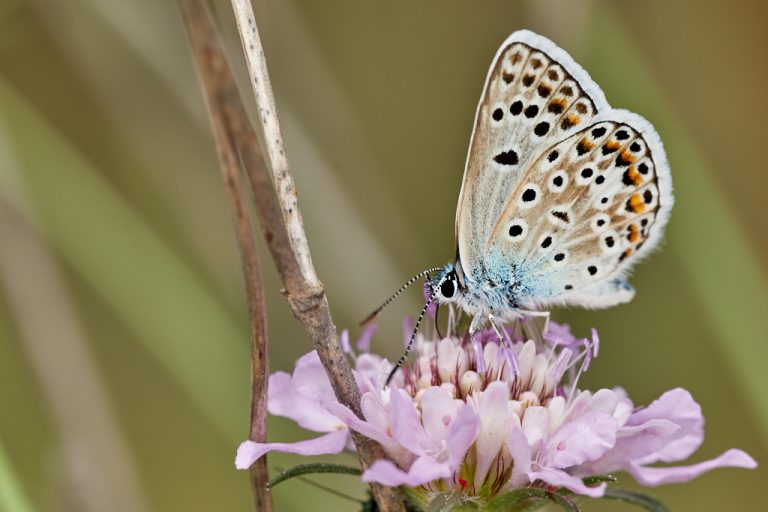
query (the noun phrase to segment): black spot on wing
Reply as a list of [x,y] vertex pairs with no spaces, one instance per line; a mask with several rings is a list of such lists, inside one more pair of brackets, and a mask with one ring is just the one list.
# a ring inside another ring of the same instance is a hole
[[516,165],[518,162],[518,157],[517,153],[513,150],[509,150],[498,154],[492,158],[498,163],[504,165]]

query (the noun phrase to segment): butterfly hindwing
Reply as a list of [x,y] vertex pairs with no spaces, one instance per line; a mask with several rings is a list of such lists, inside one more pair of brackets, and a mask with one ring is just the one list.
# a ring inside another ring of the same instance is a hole
[[478,108],[457,211],[456,232],[459,257],[469,280],[484,271],[487,243],[512,191],[553,140],[564,139],[589,124],[601,112],[609,108],[601,91],[582,68],[551,41],[528,31],[520,31],[511,35],[500,49],[491,67]]
[[592,307],[604,307],[629,300],[632,295],[623,279],[632,264],[658,242],[672,204],[671,185],[666,157],[658,137],[652,126],[639,116],[625,111],[610,110],[594,118],[594,122],[546,148],[518,177],[487,241],[484,256],[516,273],[515,278],[526,291],[529,307],[543,307],[555,304],[568,304]]

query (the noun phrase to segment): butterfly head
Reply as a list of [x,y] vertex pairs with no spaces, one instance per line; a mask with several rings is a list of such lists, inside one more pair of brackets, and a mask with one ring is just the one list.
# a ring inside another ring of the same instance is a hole
[[438,272],[431,280],[431,285],[434,295],[433,301],[439,304],[446,303],[456,303],[460,302],[465,290],[463,275],[459,263],[450,263]]

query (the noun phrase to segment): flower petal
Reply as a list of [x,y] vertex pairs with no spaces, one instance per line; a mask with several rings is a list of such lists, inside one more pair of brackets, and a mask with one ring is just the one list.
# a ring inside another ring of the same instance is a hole
[[523,486],[529,482],[528,474],[531,468],[531,449],[520,425],[513,424],[509,434],[508,445],[513,462],[512,471],[509,484],[513,487]]
[[[680,426],[680,430],[670,436],[649,436],[635,437],[632,443],[633,460],[644,465],[659,461],[666,462],[672,462],[685,459],[695,452],[701,444],[704,436],[703,427],[704,420],[700,407],[686,389],[676,388],[665,393],[647,407],[640,410],[631,415],[627,422],[626,427],[639,425],[654,419],[661,419],[670,421]],[[626,445],[631,441],[626,441],[622,444]],[[623,447],[626,451],[630,446]]]
[[334,431],[314,439],[306,440],[293,443],[257,443],[249,440],[242,443],[238,448],[235,463],[236,469],[247,469],[257,460],[266,453],[273,451],[292,453],[308,456],[312,455],[335,454],[341,452],[344,448],[350,432],[346,429]]
[[413,401],[404,389],[392,389],[388,411],[389,425],[394,439],[401,445],[413,453],[419,455],[431,447],[423,427],[420,418]]
[[386,429],[359,418],[348,408],[337,402],[327,402],[323,405],[332,413],[351,429],[379,443],[389,456],[398,463],[404,466],[411,462],[415,457],[408,451],[399,444],[387,433]]
[[603,473],[645,466],[659,461],[670,462],[686,459],[701,444],[703,437],[703,419],[700,408],[687,391],[679,388],[665,393],[650,405],[631,414],[625,425],[619,429],[616,445],[600,458],[582,469],[584,472]]
[[335,395],[318,355],[316,350],[304,355],[297,361],[293,375],[293,381],[299,393],[307,397],[318,401],[331,400],[335,400]]
[[370,344],[371,340],[377,329],[376,324],[369,324],[364,330],[359,337],[356,343],[356,347],[359,352],[368,352],[370,348]]
[[485,480],[489,469],[498,454],[503,443],[507,440],[511,424],[509,419],[508,406],[509,389],[506,382],[496,381],[488,385],[480,397],[478,403],[478,412],[480,423],[480,432],[475,441],[477,460],[474,481],[475,487],[479,489]]
[[546,437],[548,433],[549,416],[549,412],[546,407],[538,406],[531,406],[526,409],[522,422],[522,428],[529,445],[532,448],[537,447],[542,439]]
[[269,377],[268,396],[268,409],[271,415],[288,417],[305,429],[317,432],[332,432],[344,424],[340,420],[326,410],[319,401],[305,396],[298,391],[291,376],[283,372],[278,372]]
[[462,460],[472,444],[475,442],[480,430],[480,421],[478,416],[474,409],[469,405],[464,405],[460,410],[451,424],[450,430],[448,436],[447,443],[450,454],[450,468],[454,470],[459,467]]
[[711,460],[687,466],[667,467],[644,467],[633,463],[627,470],[641,485],[654,486],[669,483],[685,482],[697,477],[703,473],[721,467],[738,467],[752,469],[757,466],[756,461],[742,450],[732,449]]
[[591,411],[574,420],[564,423],[546,442],[545,451],[541,459],[542,465],[546,467],[559,468],[569,468],[598,458],[615,445],[618,422],[610,415],[604,412]]
[[364,482],[376,482],[387,486],[394,487],[402,485],[406,485],[412,487],[416,487],[437,479],[451,477],[452,471],[446,463],[438,463],[426,456],[423,456],[416,459],[407,472],[402,470],[388,460],[377,460],[363,473],[362,478]]
[[421,398],[421,405],[422,415],[421,419],[425,432],[430,439],[441,441],[447,439],[450,429],[458,411],[458,406],[456,402],[445,389],[435,386],[425,389]]
[[558,487],[563,487],[575,493],[588,496],[595,498],[599,498],[604,495],[606,484],[604,483],[594,487],[585,486],[581,478],[570,475],[564,471],[555,469],[541,469],[541,470],[529,473],[528,476],[531,481],[539,479],[551,485]]
[[351,429],[379,443],[385,448],[396,446],[395,442],[387,433],[385,429],[374,424],[359,418],[349,409],[345,406],[337,402],[326,402],[324,405],[329,411]]

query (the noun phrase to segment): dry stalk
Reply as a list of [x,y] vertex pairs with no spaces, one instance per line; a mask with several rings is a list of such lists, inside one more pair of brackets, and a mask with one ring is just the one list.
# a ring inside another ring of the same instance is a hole
[[[251,137],[244,133],[240,148],[245,168],[249,175],[259,215],[269,246],[282,277],[287,299],[295,316],[306,329],[321,360],[338,400],[361,417],[360,393],[348,361],[341,347],[322,284],[315,272],[304,230],[294,182],[287,159],[266,62],[250,0],[231,0],[235,15],[258,111],[258,127],[266,153],[265,158],[252,153],[255,149]],[[404,507],[398,491],[378,485],[371,486],[380,511],[403,511]],[[363,464],[367,466],[377,459],[385,457],[382,448],[372,441],[353,432],[353,439]],[[244,116],[239,123],[241,127],[249,126]]]
[[[266,406],[268,375],[269,370],[267,316],[258,255],[250,213],[247,204],[247,189],[243,186],[237,139],[232,129],[231,116],[232,104],[239,104],[239,96],[214,27],[210,13],[204,1],[196,0],[179,0],[189,36],[192,50],[205,96],[218,154],[222,176],[237,238],[244,280],[250,325],[251,351],[251,399],[250,406],[249,439],[256,442],[266,442]],[[251,466],[250,473],[255,510],[269,512],[273,509],[271,495],[267,486],[268,476],[266,457],[262,457]]]

